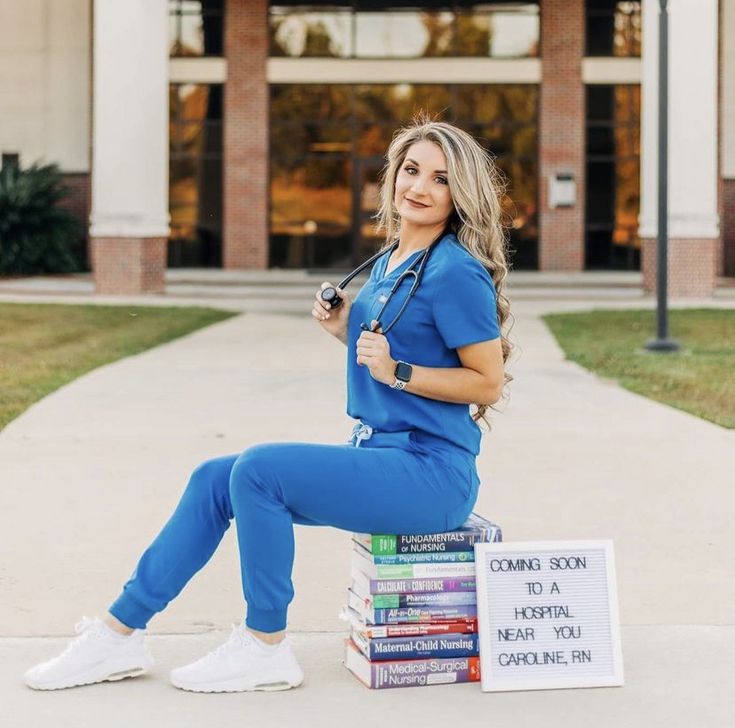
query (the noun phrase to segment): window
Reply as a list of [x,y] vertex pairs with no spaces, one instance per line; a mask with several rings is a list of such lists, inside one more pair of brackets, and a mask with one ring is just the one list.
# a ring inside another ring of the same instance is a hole
[[223,28],[224,0],[169,0],[170,32],[170,57],[200,57],[224,55],[224,32]]
[[641,2],[629,0],[586,0],[586,56],[641,57]]
[[223,86],[216,84],[170,84],[169,150],[170,154],[169,199],[170,223],[169,266],[221,266],[222,216],[222,130]]
[[591,269],[617,269],[638,270],[640,266],[640,241],[638,237],[638,226],[640,183],[640,87],[632,85],[587,85],[587,130],[586,157],[587,161],[585,234],[586,240],[586,268]]
[[360,0],[338,3],[331,7],[321,6],[293,5],[282,0],[269,7],[270,56],[364,58],[474,57],[514,58],[538,56],[539,35],[539,2],[443,2],[407,3]]
[[378,206],[377,194],[384,155],[395,129],[421,109],[453,122],[471,133],[492,152],[509,182],[508,197],[504,199],[516,267],[536,267],[537,217],[537,123],[538,87],[528,85],[436,85],[432,84],[308,85],[275,84],[271,86],[270,201],[271,266],[284,267],[349,267],[371,255],[383,240],[376,231],[373,218]]

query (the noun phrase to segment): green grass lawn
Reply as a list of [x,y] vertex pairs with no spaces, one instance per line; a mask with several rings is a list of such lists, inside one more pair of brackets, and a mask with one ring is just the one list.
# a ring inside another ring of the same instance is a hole
[[39,399],[90,370],[182,336],[202,327],[232,317],[234,313],[208,308],[169,308],[130,306],[27,304],[1,303],[0,308],[0,429]]
[[602,376],[616,380],[622,386],[632,391],[683,410],[728,428],[735,428],[735,310],[717,309],[678,309],[669,311],[669,337],[678,340],[682,347],[679,353],[656,354],[645,351],[643,345],[655,336],[656,326],[655,311],[602,311],[546,315],[544,319],[569,359]]

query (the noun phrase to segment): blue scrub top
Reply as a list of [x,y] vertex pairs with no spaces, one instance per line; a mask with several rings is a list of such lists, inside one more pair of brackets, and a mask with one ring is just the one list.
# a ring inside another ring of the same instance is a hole
[[[436,245],[425,268],[421,283],[398,322],[387,334],[392,359],[420,366],[445,368],[462,366],[456,349],[463,346],[500,337],[495,290],[490,274],[450,232]],[[356,364],[356,343],[361,333],[360,323],[369,324],[376,316],[395,281],[422,253],[418,250],[386,276],[387,254],[380,258],[373,267],[369,279],[358,293],[351,308],[348,325],[347,382],[347,414],[383,432],[421,431],[440,438],[451,448],[456,445],[475,456],[479,453],[481,432],[471,416],[469,405],[445,402],[390,388],[372,378],[367,367]],[[406,298],[414,278],[406,277],[382,316],[382,325],[388,325]]]

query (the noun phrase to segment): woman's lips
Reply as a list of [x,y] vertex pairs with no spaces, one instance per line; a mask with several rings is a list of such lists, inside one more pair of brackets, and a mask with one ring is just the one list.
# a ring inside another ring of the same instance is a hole
[[429,206],[415,201],[414,201],[408,198],[403,198],[412,206],[418,208],[425,208]]

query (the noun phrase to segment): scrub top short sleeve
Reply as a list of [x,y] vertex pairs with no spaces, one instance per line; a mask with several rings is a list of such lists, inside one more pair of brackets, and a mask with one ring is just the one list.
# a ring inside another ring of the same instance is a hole
[[500,334],[497,318],[495,288],[488,272],[480,262],[473,258],[469,257],[457,261],[455,265],[447,268],[437,283],[433,298],[432,308],[437,329],[446,346],[452,350],[471,344],[498,338]]

